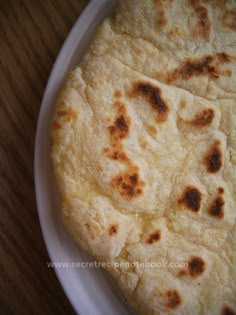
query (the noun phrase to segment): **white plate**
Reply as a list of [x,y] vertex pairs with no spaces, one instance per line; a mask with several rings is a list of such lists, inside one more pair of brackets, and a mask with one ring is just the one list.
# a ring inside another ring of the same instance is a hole
[[[56,262],[80,262],[91,261],[90,257],[76,247],[64,228],[60,218],[60,207],[58,194],[52,168],[50,157],[50,141],[49,126],[54,109],[55,99],[66,75],[74,66],[78,64],[85,50],[88,46],[97,27],[101,22],[111,11],[115,4],[115,0],[92,0],[88,5],[74,26],[66,40],[57,58],[47,84],[41,107],[37,128],[35,148],[35,187],[39,218],[44,239],[51,261]],[[55,268],[56,273],[64,290],[68,297],[76,312],[81,315],[113,315],[130,314],[131,311],[124,302],[118,289],[109,275],[100,269],[90,268]]]

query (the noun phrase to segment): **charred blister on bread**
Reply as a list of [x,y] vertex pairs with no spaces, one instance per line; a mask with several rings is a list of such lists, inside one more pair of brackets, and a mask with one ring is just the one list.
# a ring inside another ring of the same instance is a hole
[[137,98],[141,98],[143,99],[150,104],[153,109],[157,114],[156,121],[159,123],[165,122],[167,120],[170,109],[167,103],[168,102],[164,100],[162,96],[161,90],[159,87],[155,86],[149,82],[145,82],[140,81],[140,82],[134,82],[131,90],[128,94],[129,97]]
[[212,122],[214,118],[215,114],[213,109],[209,108],[201,111],[196,114],[193,119],[188,122],[191,125],[195,127],[201,128],[204,127],[208,127]]
[[157,27],[158,29],[164,27],[166,24],[167,26],[168,21],[166,12],[163,6],[162,0],[153,0],[155,7],[155,8],[157,12]]
[[138,173],[138,167],[133,166],[129,168],[126,171],[121,173],[114,176],[111,182],[112,187],[113,187],[118,190],[120,194],[124,199],[129,200],[130,200],[142,194],[143,192],[144,181],[140,180],[140,176]]
[[72,108],[68,108],[64,110],[58,110],[57,112],[57,116],[60,117],[64,118],[65,121],[70,122],[78,117],[78,113],[74,110]]
[[196,14],[197,20],[194,30],[194,34],[198,36],[207,41],[209,41],[211,32],[211,24],[212,24],[209,17],[207,8],[206,7],[202,5],[201,1],[197,0],[188,0],[188,2],[192,8],[195,14]]
[[131,120],[126,110],[126,105],[123,103],[117,101],[113,104],[117,111],[117,116],[116,116],[112,125],[108,126],[108,128],[110,139],[110,147],[103,148],[103,152],[107,155],[106,156],[114,160],[118,160],[122,162],[126,162],[130,160],[129,159],[127,155],[124,151],[123,145],[122,142],[123,139],[128,137],[130,130]]
[[113,236],[118,233],[118,224],[112,224],[109,228],[109,236]]
[[236,315],[236,310],[233,310],[232,308],[225,304],[222,309],[222,313],[220,314],[225,315]]
[[210,127],[213,121],[214,121],[215,113],[213,109],[211,108],[206,108],[196,113],[192,119],[188,119],[188,120],[181,118],[179,118],[180,123],[186,124],[192,127],[201,129],[204,128]]
[[206,265],[202,258],[197,256],[191,256],[187,264],[187,269],[183,269],[179,271],[178,276],[181,277],[189,276],[193,278],[196,278],[204,273],[206,266]]
[[182,303],[182,299],[177,289],[173,289],[169,290],[165,293],[166,297],[166,305],[165,303],[166,308],[170,309],[174,309],[178,308],[181,304]]
[[103,149],[103,151],[106,155],[108,157],[112,159],[113,160],[119,160],[121,162],[127,162],[129,159],[126,153],[122,151],[122,150],[121,146],[117,146],[116,148],[107,148],[107,147]]
[[225,193],[224,192],[224,188],[223,187],[219,187],[218,189],[218,193],[221,194]]
[[112,141],[116,141],[124,138],[128,136],[130,128],[131,120],[129,116],[127,114],[125,104],[124,104],[120,102],[116,102],[115,101],[114,106],[118,108],[118,114],[114,121],[113,125],[109,126],[109,131]]
[[221,20],[223,26],[231,30],[236,31],[236,9],[226,9],[223,14]]
[[204,164],[208,173],[212,173],[213,174],[219,172],[223,164],[223,156],[221,146],[221,144],[219,140],[216,140],[210,148],[204,158],[203,161]]
[[181,195],[178,199],[177,201],[179,205],[179,206],[184,207],[194,212],[198,212],[199,211],[201,206],[202,194],[200,190],[196,187],[192,186],[187,186],[184,190]]
[[208,212],[209,215],[213,217],[218,219],[222,219],[224,216],[224,207],[225,203],[224,199],[221,195],[219,196],[218,196],[214,199],[209,207]]
[[117,190],[118,190],[121,196],[128,201],[142,194],[143,192],[144,181],[140,179],[139,169],[132,161],[128,156],[124,150],[123,143],[122,144],[123,139],[127,138],[130,132],[131,120],[127,113],[126,106],[124,103],[117,101],[113,104],[117,111],[117,115],[112,125],[108,127],[110,138],[110,147],[105,147],[103,150],[107,157],[111,158],[112,160],[116,160],[126,165],[126,170],[114,176],[111,181],[111,186]]
[[190,276],[194,278],[199,276],[205,271],[206,265],[202,258],[200,257],[194,256],[190,258],[188,262],[188,272]]
[[74,120],[78,118],[78,112],[73,109],[72,107],[68,107],[65,109],[63,108],[64,104],[62,101],[58,106],[60,108],[56,111],[54,119],[52,122],[52,129],[56,131],[57,130],[61,129],[65,123],[70,123],[74,121]]
[[215,80],[222,76],[226,76],[230,77],[232,74],[231,70],[223,69],[223,65],[231,62],[234,58],[226,53],[224,52],[220,52],[215,54],[209,55],[204,55],[200,57],[189,57],[182,61],[180,65],[172,70],[169,71],[165,74],[157,73],[157,77],[162,77],[169,83],[179,80],[186,80],[190,79],[194,77],[203,76],[208,76],[210,79]]
[[157,230],[155,231],[150,234],[149,235],[147,239],[146,240],[146,244],[151,244],[155,243],[161,239],[161,231],[159,230]]

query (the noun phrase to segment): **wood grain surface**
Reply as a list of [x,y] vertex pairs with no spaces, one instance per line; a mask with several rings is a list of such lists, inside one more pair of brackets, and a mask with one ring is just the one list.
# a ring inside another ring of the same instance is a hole
[[1,143],[0,152],[0,182],[0,315],[17,314],[75,314],[61,288],[53,270],[48,268],[46,263],[49,259],[42,237],[37,214],[34,189],[33,170],[34,141],[38,115],[41,101],[48,77],[57,55],[69,31],[86,4],[87,0],[0,0],[0,139]]

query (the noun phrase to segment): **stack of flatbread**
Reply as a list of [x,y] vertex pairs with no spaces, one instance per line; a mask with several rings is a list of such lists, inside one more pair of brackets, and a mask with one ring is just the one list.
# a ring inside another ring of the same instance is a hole
[[105,262],[130,304],[141,314],[192,314],[227,315],[236,313],[236,73],[236,1],[226,0],[119,0],[114,14],[103,22],[81,64],[70,73],[57,101],[52,127],[52,158],[61,195],[63,221],[76,242],[99,261]]

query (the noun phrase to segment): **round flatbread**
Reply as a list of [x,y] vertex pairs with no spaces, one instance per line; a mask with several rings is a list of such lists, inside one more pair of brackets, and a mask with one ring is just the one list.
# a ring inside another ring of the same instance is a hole
[[236,96],[236,44],[235,23],[236,1],[154,0],[119,0],[115,14],[104,21],[81,64],[70,73],[58,98],[52,125],[52,159],[61,194],[63,221],[78,245],[94,256],[97,261],[103,262],[114,277],[131,305],[141,314],[200,314],[219,315],[236,314]]

